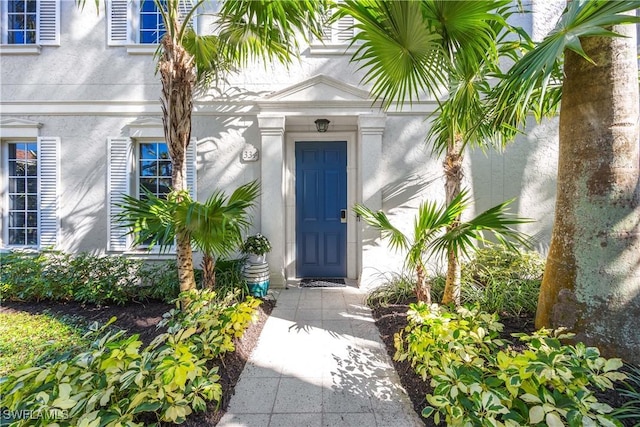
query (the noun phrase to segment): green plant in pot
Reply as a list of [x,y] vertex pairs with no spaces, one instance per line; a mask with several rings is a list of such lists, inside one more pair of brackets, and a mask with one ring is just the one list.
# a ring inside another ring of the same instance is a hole
[[248,259],[250,263],[260,263],[265,262],[266,254],[271,251],[271,245],[268,239],[263,235],[258,233],[258,234],[249,236],[243,244],[241,249],[242,253],[248,255]]

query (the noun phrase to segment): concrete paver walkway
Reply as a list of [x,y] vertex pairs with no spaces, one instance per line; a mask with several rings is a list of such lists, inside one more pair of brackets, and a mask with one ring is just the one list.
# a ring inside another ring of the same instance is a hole
[[277,303],[261,334],[259,341],[241,375],[227,412],[218,425],[225,427],[340,427],[378,426],[385,427],[407,427],[424,425],[413,409],[387,354],[369,310],[363,303],[365,292],[354,287],[341,288],[301,288],[293,287],[276,291]]

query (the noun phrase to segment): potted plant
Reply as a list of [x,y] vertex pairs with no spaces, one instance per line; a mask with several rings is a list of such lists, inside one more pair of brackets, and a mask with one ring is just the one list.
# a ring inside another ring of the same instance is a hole
[[271,245],[268,239],[260,233],[247,237],[241,248],[242,253],[247,254],[249,262],[255,264],[264,263],[266,258],[266,253],[271,252]]

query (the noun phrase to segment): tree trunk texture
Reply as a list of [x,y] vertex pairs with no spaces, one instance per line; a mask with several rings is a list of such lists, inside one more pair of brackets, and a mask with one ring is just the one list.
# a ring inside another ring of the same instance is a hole
[[202,287],[206,289],[215,289],[216,280],[215,273],[215,258],[210,254],[204,254],[202,261],[202,269],[203,273],[202,278]]
[[430,305],[432,301],[431,300],[431,287],[425,273],[423,265],[416,266],[417,281],[416,294],[416,298],[420,301]]
[[629,362],[640,363],[640,179],[638,88],[635,25],[614,26],[613,31],[627,37],[592,37],[581,40],[585,51],[594,60],[595,66],[572,52],[566,52],[562,103],[560,117],[560,139],[556,205],[552,239],[541,289],[536,318],[536,327],[566,327],[576,334],[576,340],[599,347],[603,355],[621,357]]
[[[462,139],[457,135],[452,142],[447,147],[445,158],[443,165],[445,177],[446,204],[448,205],[460,194],[462,181],[464,174],[463,168]],[[456,253],[452,251],[447,251],[447,268],[445,286],[442,302],[444,304],[454,303],[456,306],[460,305],[461,283],[461,267],[459,259]],[[450,226],[447,227],[447,231],[459,225],[461,219],[459,215]]]
[[[163,49],[161,58],[158,63],[159,72],[162,84],[161,103],[165,138],[172,163],[172,186],[175,191],[186,190],[186,152],[191,136],[191,119],[193,92],[195,81],[193,58],[182,45],[171,38],[170,34],[177,34],[178,22],[167,23],[174,27],[174,31],[167,31],[161,42]],[[178,270],[181,291],[189,290],[196,288],[193,266],[193,258],[190,237],[186,231],[176,230],[176,246]]]

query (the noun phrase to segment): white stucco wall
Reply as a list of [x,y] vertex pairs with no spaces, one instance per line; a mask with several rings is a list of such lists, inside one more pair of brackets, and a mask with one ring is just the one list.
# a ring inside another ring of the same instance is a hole
[[[105,253],[107,236],[107,141],[109,137],[128,136],[128,125],[140,118],[161,116],[159,97],[160,89],[152,55],[131,55],[124,46],[107,46],[105,14],[97,15],[91,4],[81,13],[72,1],[61,1],[61,42],[59,47],[43,47],[39,55],[0,55],[0,119],[15,117],[41,123],[40,135],[60,137],[59,230],[60,250]],[[227,84],[197,99],[195,104],[192,136],[197,139],[197,178],[198,198],[203,200],[217,188],[230,192],[239,185],[261,177],[266,161],[258,115],[277,114],[285,116],[284,138],[290,132],[314,132],[313,121],[319,117],[332,117],[330,132],[353,132],[359,145],[363,136],[359,134],[361,116],[385,115],[358,92],[362,74],[350,60],[350,55],[314,54],[306,49],[300,61],[289,66],[256,64],[238,75],[230,76]],[[550,238],[555,190],[557,121],[552,120],[533,126],[503,153],[471,151],[466,158],[466,182],[477,201],[476,212],[509,198],[519,196],[514,206],[519,214],[537,220],[523,229],[539,235],[539,246],[544,249]],[[361,166],[375,171],[356,182],[356,196],[372,193],[394,222],[410,230],[415,209],[424,198],[444,200],[441,160],[431,155],[431,147],[423,142],[428,129],[427,115],[435,106],[426,101],[405,112],[390,112],[386,114],[379,158],[364,156]],[[385,244],[370,233],[364,233],[360,253],[355,257],[358,273],[368,282],[375,281],[376,272],[401,269],[403,255],[389,253]],[[532,8],[535,13],[519,18],[536,37],[548,30],[559,7],[555,2]],[[345,86],[318,84],[292,93],[269,97],[319,75],[329,76]],[[253,232],[275,228],[269,213],[260,209],[254,213]],[[259,149],[261,157],[258,162],[244,162],[240,153],[250,144]]]

